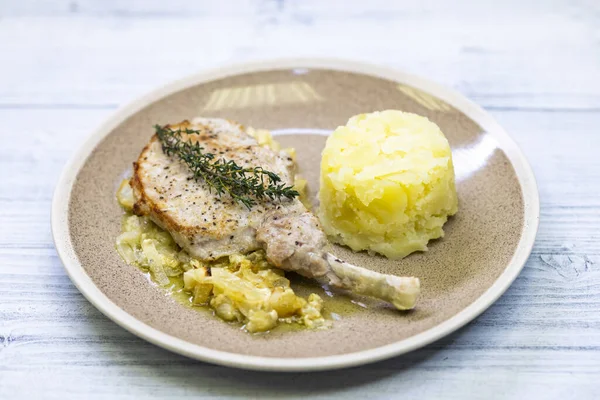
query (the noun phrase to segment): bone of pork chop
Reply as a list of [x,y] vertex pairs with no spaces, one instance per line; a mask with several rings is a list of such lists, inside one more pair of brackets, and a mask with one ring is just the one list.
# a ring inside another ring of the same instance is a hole
[[[327,241],[316,217],[298,200],[262,200],[250,210],[225,195],[219,197],[202,182],[195,181],[186,165],[175,156],[166,156],[157,138],[153,136],[134,165],[134,175],[131,180],[135,200],[134,211],[137,215],[147,215],[158,225],[170,232],[176,242],[193,256],[205,260],[214,260],[224,256],[264,248],[269,262],[281,269],[326,282],[333,286],[389,302],[401,310],[413,308],[420,291],[420,284],[417,278],[386,275],[348,264],[325,251]],[[258,145],[257,141],[245,132],[241,125],[222,119],[196,118],[191,122],[185,121],[170,128],[194,129],[199,134],[182,134],[183,140],[198,142],[208,151],[246,167],[259,166],[278,174],[286,184],[291,185],[294,179],[294,163],[287,153],[275,151]]]
[[348,290],[354,293],[380,299],[393,304],[397,309],[402,310],[413,309],[420,291],[420,282],[418,278],[410,277],[401,277],[383,274],[346,263],[324,250],[327,244],[326,236],[320,228],[317,218],[300,203],[291,209],[287,208],[285,213],[280,210],[275,209],[268,214],[257,232],[257,239],[266,252],[267,258],[272,264],[287,271],[293,271],[301,275],[311,278],[323,278],[332,286]]

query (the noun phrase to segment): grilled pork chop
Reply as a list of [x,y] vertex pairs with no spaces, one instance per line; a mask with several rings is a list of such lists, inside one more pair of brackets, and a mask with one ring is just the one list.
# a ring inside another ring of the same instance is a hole
[[[276,204],[271,201],[260,202],[250,210],[230,197],[226,196],[217,197],[204,182],[199,182],[193,179],[188,167],[177,159],[166,155],[163,151],[158,137],[154,135],[134,165],[134,175],[131,183],[135,197],[134,212],[139,215],[149,215],[157,224],[171,233],[177,243],[195,257],[205,260],[213,260],[235,253],[244,253],[261,248],[256,239],[256,232],[267,212],[273,207],[292,206],[294,202]],[[228,160],[234,160],[239,166],[266,166],[281,177],[285,183],[292,185],[294,162],[285,152],[276,152],[258,145],[255,139],[246,134],[242,126],[222,119],[203,119],[195,119],[193,124],[186,121],[176,125],[170,125],[172,129],[196,129],[200,134],[182,135],[182,140],[196,142],[200,142],[206,151]]]
[[[205,182],[195,180],[189,168],[175,156],[166,155],[158,138],[155,134],[134,163],[134,174],[131,180],[135,201],[134,214],[149,216],[157,225],[170,232],[176,242],[193,256],[203,260],[214,260],[224,256],[263,248],[270,263],[282,269],[295,272],[310,278],[320,278],[330,284],[362,294],[379,298],[390,302],[400,309],[412,309],[419,291],[419,280],[381,274],[350,265],[325,252],[327,241],[316,217],[306,209],[297,198],[279,200],[261,199],[250,209],[227,195],[217,196]],[[168,127],[183,130],[181,140],[200,144],[206,151],[228,160],[232,160],[242,167],[262,167],[277,174],[286,185],[292,185],[294,177],[294,162],[288,154],[259,146],[256,140],[247,134],[241,125],[222,119],[196,118],[191,122],[185,121]],[[185,134],[185,129],[192,129],[198,133]]]

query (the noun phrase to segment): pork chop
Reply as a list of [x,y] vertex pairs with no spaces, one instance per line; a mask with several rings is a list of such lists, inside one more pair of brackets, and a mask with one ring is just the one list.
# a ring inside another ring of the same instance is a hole
[[[138,215],[148,215],[157,224],[172,234],[176,242],[193,256],[205,260],[213,260],[236,253],[244,253],[261,248],[256,238],[256,231],[263,221],[265,214],[275,207],[284,208],[298,206],[299,201],[272,201],[268,199],[257,203],[251,210],[228,196],[217,197],[205,182],[194,180],[185,164],[164,153],[159,138],[155,134],[143,150],[134,166],[134,173],[131,183],[135,197],[134,212]],[[198,118],[190,122],[186,121],[169,127],[173,129],[193,129],[200,134],[182,134],[182,140],[201,143],[205,150],[227,160],[232,160],[242,167],[263,167],[279,175],[284,183],[293,186],[294,164],[290,156],[282,150],[278,152],[259,146],[256,140],[247,134],[243,126],[221,119]]]

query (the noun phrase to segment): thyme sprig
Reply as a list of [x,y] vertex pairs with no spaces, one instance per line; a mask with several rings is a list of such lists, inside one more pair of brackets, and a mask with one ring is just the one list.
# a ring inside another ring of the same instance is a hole
[[238,165],[235,161],[222,158],[217,159],[215,154],[205,151],[198,141],[194,142],[183,140],[182,133],[189,135],[199,134],[199,131],[190,129],[172,129],[168,126],[162,127],[155,124],[156,133],[162,145],[163,151],[169,156],[175,155],[189,167],[195,180],[205,182],[212,193],[213,189],[219,197],[226,193],[234,199],[246,206],[249,210],[257,204],[257,200],[268,198],[272,200],[281,198],[292,199],[300,194],[291,186],[287,186],[278,175],[261,167],[245,168]]

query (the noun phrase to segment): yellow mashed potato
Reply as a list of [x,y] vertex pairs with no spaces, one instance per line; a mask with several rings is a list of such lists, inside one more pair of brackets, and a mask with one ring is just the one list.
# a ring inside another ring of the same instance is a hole
[[390,258],[401,258],[415,251],[426,251],[428,240],[442,237],[444,233],[442,227],[449,216],[457,212],[457,199],[451,151],[447,140],[438,126],[424,117],[415,114],[391,110],[353,116],[345,126],[339,126],[328,139],[322,155],[320,191],[319,195],[320,207],[319,216],[324,229],[333,241],[346,245],[356,251],[365,250],[378,253]]

